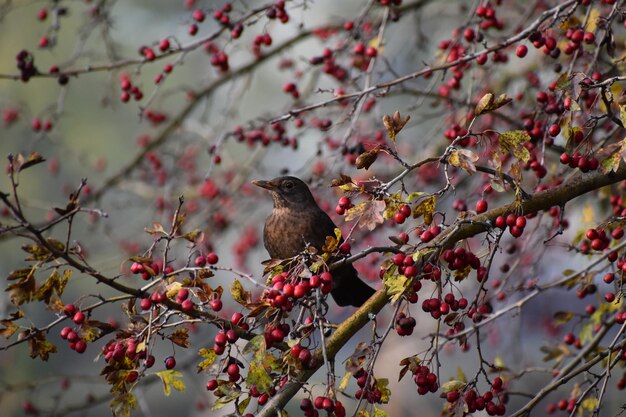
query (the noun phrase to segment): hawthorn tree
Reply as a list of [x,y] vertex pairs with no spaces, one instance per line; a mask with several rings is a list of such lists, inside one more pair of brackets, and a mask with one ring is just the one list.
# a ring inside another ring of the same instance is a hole
[[[253,416],[370,416],[419,415],[610,416],[623,414],[626,313],[622,301],[625,270],[626,168],[624,162],[626,8],[622,0],[435,1],[369,0],[349,2],[295,1],[186,1],[156,3],[54,0],[2,5],[0,84],[6,176],[0,186],[0,232],[5,293],[1,322],[3,364],[14,361],[22,371],[3,375],[2,409],[14,415],[87,415],[106,404],[115,416],[157,415],[149,387],[161,383],[160,404],[174,403],[187,414]],[[259,235],[271,201],[249,182],[286,173],[303,178],[338,226],[321,250],[308,250],[293,258],[267,260]],[[350,262],[377,291],[361,308],[339,307],[327,296],[334,268]],[[28,355],[41,364],[32,370],[20,360]],[[185,391],[192,402],[181,403],[171,391]],[[84,388],[84,379],[107,385]]]

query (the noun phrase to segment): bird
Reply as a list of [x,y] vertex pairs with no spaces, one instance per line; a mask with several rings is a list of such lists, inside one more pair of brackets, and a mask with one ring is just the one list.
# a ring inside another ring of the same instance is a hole
[[[335,236],[335,225],[328,215],[319,207],[306,183],[300,179],[292,176],[281,176],[268,181],[260,180],[251,181],[255,185],[270,191],[273,202],[273,209],[265,222],[263,234],[264,245],[271,258],[278,259],[287,259],[296,256],[305,250],[308,244],[320,252],[326,241],[326,236]],[[337,305],[359,307],[374,294],[375,290],[360,279],[356,270],[352,264],[345,264],[331,271],[333,277],[331,294]]]

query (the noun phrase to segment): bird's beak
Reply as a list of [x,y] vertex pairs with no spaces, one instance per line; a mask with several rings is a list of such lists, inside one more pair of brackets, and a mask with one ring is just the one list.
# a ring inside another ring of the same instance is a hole
[[276,189],[276,184],[272,183],[271,181],[257,180],[253,180],[252,183],[257,186],[268,190],[272,191]]

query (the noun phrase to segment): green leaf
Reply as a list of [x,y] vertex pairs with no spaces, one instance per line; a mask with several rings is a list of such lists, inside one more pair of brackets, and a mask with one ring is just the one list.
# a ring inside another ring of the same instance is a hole
[[247,386],[257,385],[256,386],[260,393],[268,393],[272,385],[272,379],[268,372],[262,364],[255,361],[252,361],[249,365],[249,369],[246,378]]
[[222,395],[222,396],[218,398],[212,408],[213,411],[218,410],[229,404],[234,401],[241,396],[242,392],[231,384],[231,383],[220,384],[218,390],[214,393]]
[[583,345],[587,342],[593,339],[593,327],[594,327],[592,323],[587,322],[586,325],[585,323],[579,333],[579,338],[581,342]]
[[266,350],[266,343],[264,335],[257,335],[251,339],[243,348],[242,353],[245,355],[258,352],[260,351],[265,352]]
[[[244,414],[247,407],[250,402],[251,398],[249,395],[248,397],[238,403],[237,408],[238,413],[241,415],[243,415]],[[283,413],[284,415],[284,410]]]
[[561,311],[557,311],[559,312],[554,313],[554,324],[559,325],[565,324],[571,320],[574,316],[574,314],[570,312]]
[[156,372],[156,375],[162,380],[165,397],[171,395],[171,389],[173,388],[178,391],[184,391],[186,387],[184,383],[181,379],[182,377],[182,373],[178,371],[172,370],[166,370],[164,371]]

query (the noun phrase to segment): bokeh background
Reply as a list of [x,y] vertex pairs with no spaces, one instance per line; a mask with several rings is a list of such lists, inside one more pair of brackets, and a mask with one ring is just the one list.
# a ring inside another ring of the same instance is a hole
[[[237,125],[254,126],[284,114],[291,107],[331,98],[337,82],[307,65],[310,57],[320,55],[325,46],[336,47],[340,40],[309,36],[198,101],[190,115],[170,134],[166,144],[155,151],[165,167],[165,181],[161,184],[150,164],[144,162],[95,200],[86,195],[88,207],[101,209],[108,217],[80,215],[73,227],[73,239],[85,249],[92,265],[111,277],[127,270],[129,255],[141,254],[153,240],[143,230],[156,222],[168,225],[179,194],[186,198],[189,228],[201,227],[207,235],[207,245],[220,255],[220,263],[246,271],[261,280],[261,261],[267,257],[260,241],[263,220],[271,208],[270,199],[249,185],[251,179],[267,179],[287,172],[309,179],[321,205],[331,213],[339,195],[329,188],[330,179],[342,172],[357,175],[344,156],[323,145],[329,140],[340,140],[350,128],[350,105],[336,115],[329,131],[306,127],[290,135],[297,139],[297,149],[287,146],[253,147],[225,138]],[[52,207],[64,207],[68,193],[86,177],[92,191],[100,190],[105,181],[128,165],[141,150],[141,140],[158,136],[176,114],[190,102],[189,92],[200,90],[222,76],[210,64],[211,57],[200,46],[177,61],[179,55],[153,63],[85,73],[71,79],[64,88],[51,78],[36,78],[26,83],[0,78],[0,111],[17,111],[17,121],[0,126],[0,155],[39,152],[48,162],[20,174],[19,189],[26,212],[35,224],[49,218]],[[77,68],[139,58],[138,50],[168,36],[185,45],[217,31],[220,26],[209,16],[195,37],[188,36],[190,13],[181,0],[57,2],[68,11],[59,21],[58,31],[52,27],[52,16],[42,23],[36,19],[39,9],[52,7],[53,1],[8,1],[0,5],[0,74],[16,75],[15,56],[22,48],[34,52],[37,67],[45,71],[52,65]],[[98,374],[104,362],[96,360],[103,341],[90,346],[83,356],[69,350],[53,328],[50,337],[60,350],[46,363],[29,358],[26,345],[0,351],[0,416],[22,416],[24,400],[31,400],[49,415],[110,416],[106,384]],[[462,2],[428,2],[386,28],[384,55],[371,73],[375,83],[417,70],[436,56],[438,41],[448,36],[470,6]],[[381,117],[396,110],[412,116],[397,146],[412,161],[435,154],[450,123],[445,106],[435,96],[433,83],[418,79],[408,87],[378,98],[380,104],[356,123],[354,135],[371,136],[382,129]],[[500,358],[516,370],[529,366],[541,367],[539,346],[559,331],[547,320],[560,307],[558,291],[528,305],[523,314],[513,314],[489,328],[483,355]],[[196,326],[191,350],[176,349],[178,368],[183,370],[187,390],[165,397],[156,377],[139,387],[137,416],[206,416],[227,413],[228,407],[218,412],[210,411],[214,399],[204,388],[208,376],[195,373],[196,349],[211,344],[215,328]],[[246,30],[239,41],[215,41],[228,52],[233,71],[255,60],[250,47],[257,33],[271,32],[274,47],[304,31],[357,18],[367,2],[320,0],[290,3],[290,23],[259,23]],[[392,333],[375,369],[377,376],[391,379],[392,402],[384,407],[391,416],[435,416],[440,414],[441,399],[418,396],[409,377],[398,383],[399,359],[428,349],[435,322],[416,308],[417,326],[414,337],[403,339]],[[547,270],[520,261],[525,275],[548,279],[566,267],[575,269],[580,260],[546,248]],[[457,348],[441,351],[442,381],[454,376],[460,366],[469,375],[476,370],[477,352],[460,353]],[[523,92],[524,84],[515,82],[515,76],[537,63],[532,59],[501,66],[493,76],[510,96]],[[88,277],[75,275],[62,301],[93,301],[94,294],[112,294]],[[20,238],[0,239],[0,275],[4,276],[24,262]],[[141,102],[121,103],[119,79],[125,72],[147,97]],[[366,327],[342,350],[337,362],[337,375],[343,376],[343,362],[357,342],[370,340],[372,328]],[[55,313],[34,305],[24,308],[37,327],[54,320]],[[550,375],[540,369],[518,389],[529,393],[550,379]],[[150,107],[164,113],[169,119],[156,127],[140,112],[147,99]],[[375,286],[378,257],[373,256],[356,264]],[[296,104],[282,89],[287,81],[297,81],[303,92],[304,100]],[[400,231],[391,229],[366,237],[354,247],[366,247]],[[167,61],[177,66],[157,90],[153,81]],[[98,311],[98,320],[123,320],[116,305]],[[207,177],[227,198],[207,198],[202,189]],[[54,126],[50,132],[32,132],[31,119],[51,120]],[[399,171],[390,159],[374,174],[387,180]],[[163,369],[162,358],[172,353],[172,347],[163,342],[156,351],[158,369]],[[51,48],[38,49],[39,38],[53,33],[57,43]],[[265,2],[234,1],[235,10],[256,8]],[[227,288],[234,275],[220,272],[213,280]],[[347,317],[351,310],[338,308],[331,302],[335,322]],[[222,1],[198,1],[195,6],[213,10],[222,6]],[[417,175],[410,180],[426,191],[435,189]],[[2,315],[12,311],[5,294],[0,299]],[[217,145],[222,162],[217,166],[209,149]],[[0,192],[11,189],[6,175],[0,178]],[[470,198],[480,192],[477,184],[465,187]],[[622,401],[610,395],[607,408],[617,408]],[[217,228],[216,212],[226,219],[227,227]],[[390,308],[380,313],[380,324],[389,322]],[[505,19],[519,13],[521,5],[512,5]],[[62,238],[67,230],[59,226],[51,234]],[[354,85],[363,88],[363,74],[355,76]],[[455,195],[441,201],[443,208],[451,205]],[[288,413],[298,416],[295,400]],[[187,248],[178,247],[178,256],[184,258]],[[235,311],[238,306],[227,304],[226,311]],[[344,232],[350,227],[337,219]],[[93,401],[93,407],[83,408],[86,401]],[[288,61],[292,68],[280,69]],[[323,380],[322,372],[312,379]]]

